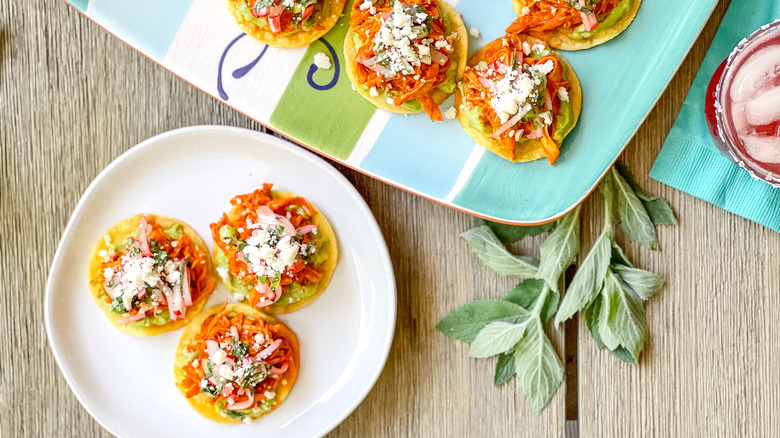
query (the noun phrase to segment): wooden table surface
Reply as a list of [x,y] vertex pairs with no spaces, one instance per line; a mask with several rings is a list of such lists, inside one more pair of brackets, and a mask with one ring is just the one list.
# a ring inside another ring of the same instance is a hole
[[[621,158],[645,187],[668,198],[680,218],[679,226],[660,228],[661,253],[654,253],[626,243],[630,258],[640,266],[660,272],[668,279],[666,288],[647,304],[651,338],[639,366],[626,366],[596,347],[583,324],[569,326],[571,336],[553,333],[559,353],[570,352],[568,379],[542,415],[532,414],[513,383],[495,389],[492,384],[493,361],[467,359],[467,346],[435,331],[434,326],[450,309],[476,298],[499,298],[513,285],[511,279],[496,276],[473,257],[458,234],[473,225],[471,217],[378,182],[341,166],[337,166],[358,189],[376,216],[390,250],[398,285],[398,312],[396,333],[388,363],[375,388],[351,416],[331,433],[333,437],[479,437],[506,436],[539,437],[565,436],[600,437],[656,436],[660,437],[771,436],[780,430],[778,370],[780,329],[780,235],[767,229],[648,179],[649,170],[678,112],[728,4],[722,1],[676,76]],[[37,1],[0,3],[0,161],[2,168],[0,235],[0,436],[60,437],[108,435],[77,402],[56,366],[48,345],[43,324],[43,300],[47,272],[61,233],[79,197],[98,172],[121,153],[146,138],[174,128],[200,124],[219,124],[262,129],[254,122],[185,83],[96,26],[65,3]],[[589,199],[583,210],[583,246],[586,250],[601,228],[600,200]],[[538,238],[514,248],[530,253],[541,243]]]

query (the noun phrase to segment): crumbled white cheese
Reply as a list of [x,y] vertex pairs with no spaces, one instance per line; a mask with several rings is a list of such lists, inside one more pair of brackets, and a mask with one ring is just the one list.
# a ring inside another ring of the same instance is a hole
[[221,365],[225,360],[227,356],[227,354],[224,350],[220,349],[218,349],[212,354],[210,354],[210,358],[209,359],[216,365]]
[[199,360],[197,358],[192,361],[192,365],[194,368],[198,368],[199,364]]
[[[316,249],[316,244],[312,242],[304,246],[293,236],[280,236],[280,227],[269,226],[261,229],[255,229],[246,241],[246,245],[243,249],[243,260],[247,263],[252,274],[272,278],[285,272],[301,258],[313,254],[312,248]],[[256,288],[260,291],[265,284],[258,284]],[[241,276],[246,275],[242,272]]]
[[523,16],[526,15],[528,15],[530,12],[530,8],[526,6],[522,8],[521,13]]
[[234,374],[233,370],[231,366],[223,365],[219,367],[219,375],[226,380],[230,380],[233,378]]
[[372,1],[370,0],[364,0],[364,2],[360,5],[360,9],[366,11],[364,10],[368,10],[371,15],[372,13],[372,15],[376,14],[376,9]]
[[166,281],[169,283],[174,284],[180,281],[181,277],[181,275],[180,271],[174,271],[166,275]]
[[375,54],[370,61],[383,67],[382,74],[387,78],[392,77],[400,73],[406,75],[414,74],[415,68],[424,64],[428,65],[432,63],[432,45],[438,50],[444,49],[451,51],[451,46],[444,37],[432,38],[426,38],[428,14],[419,11],[412,5],[408,5],[399,1],[394,3],[392,12],[383,19],[381,27],[374,37],[372,48]]
[[531,50],[532,52],[536,52],[541,55],[543,56],[548,55],[549,51],[544,45],[540,44],[533,44],[535,45],[531,46]]
[[372,97],[378,97],[379,95],[379,94],[376,87],[374,86],[372,86],[369,90],[369,95]]
[[314,55],[313,60],[314,64],[320,69],[326,70],[331,68],[331,62],[330,58],[324,52],[319,52]]
[[478,38],[480,37],[480,33],[478,29],[474,28],[470,28],[469,31],[469,35],[474,38]]
[[542,64],[536,64],[530,67],[531,72],[532,71],[537,71],[542,74],[545,75],[549,74],[554,69],[554,65],[553,61],[549,60]]
[[545,125],[551,125],[552,123],[552,115],[550,111],[545,111],[547,112],[540,113],[539,116],[543,121]]
[[229,280],[228,279],[228,269],[226,268],[221,267],[217,267],[216,270],[219,276],[225,281]]
[[104,258],[108,255],[108,251],[104,249],[98,252],[99,257]]
[[272,391],[266,391],[265,390],[264,395],[266,398],[267,399],[273,399],[276,395],[276,393]]
[[558,91],[558,95],[559,99],[563,102],[568,102],[569,100],[569,94],[565,87],[560,87]]
[[449,107],[449,108],[445,110],[443,114],[445,118],[449,119],[453,119],[457,116],[457,112],[453,105]]
[[522,44],[523,53],[527,56],[529,56],[531,53],[531,48],[530,44],[527,43],[529,42],[523,41]]
[[[513,70],[506,66],[497,71],[486,65],[479,65],[474,69],[486,79],[493,76],[496,71],[501,75],[494,79],[489,79],[491,92],[490,103],[502,123],[507,123],[509,119],[517,116],[522,117],[532,109],[531,99],[537,99],[540,93],[539,88],[543,82],[541,77],[551,72],[555,64],[549,60],[544,63],[531,66],[525,66],[521,69]],[[529,53],[533,48],[524,42],[522,46],[523,52]]]
[[110,235],[107,234],[103,236],[104,242],[106,246],[109,246],[111,243],[111,239]]
[[180,273],[177,272],[177,278],[169,277],[164,273],[164,268],[156,265],[156,260],[152,257],[140,257],[136,254],[129,253],[122,256],[118,271],[113,269],[108,269],[104,270],[103,275],[106,281],[106,287],[109,287],[109,282],[113,281],[116,274],[120,274],[115,284],[110,285],[114,291],[112,295],[121,299],[124,306],[127,311],[132,311],[134,298],[148,287],[156,289],[158,286],[163,287],[160,283],[167,282],[165,286],[172,288],[180,282]]

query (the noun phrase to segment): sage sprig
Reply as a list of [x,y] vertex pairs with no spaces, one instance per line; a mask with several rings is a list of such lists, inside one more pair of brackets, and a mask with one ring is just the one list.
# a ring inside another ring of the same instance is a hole
[[[626,178],[614,167],[608,173],[598,188],[604,200],[605,217],[603,230],[590,252],[576,273],[556,315],[555,323],[559,324],[581,311],[585,311],[585,320],[594,340],[599,348],[605,348],[623,362],[637,364],[647,337],[647,325],[644,302],[663,287],[664,279],[652,272],[634,267],[614,240],[613,224],[617,210],[621,228],[636,242],[657,251],[658,244],[653,221],[645,206],[640,200],[629,180],[633,180],[624,168],[623,172],[630,177]],[[674,219],[674,215],[667,203],[652,203],[659,218]],[[644,195],[648,200],[652,195]]]
[[[475,254],[489,267],[500,274],[518,277],[520,281],[502,300],[481,300],[472,302],[455,309],[439,322],[437,329],[450,337],[472,343],[468,355],[479,359],[498,356],[493,383],[500,386],[516,374],[518,385],[532,409],[538,413],[548,404],[562,382],[564,373],[563,365],[544,329],[556,313],[560,299],[559,285],[561,276],[579,252],[580,206],[551,225],[528,227],[522,232],[516,232],[507,226],[483,222],[461,235]],[[509,240],[551,232],[540,249],[540,259],[526,256],[515,256],[508,251],[494,230],[501,230],[502,235]]]
[[[436,328],[447,336],[470,343],[469,356],[476,358],[496,357],[494,384],[498,386],[517,376],[516,382],[534,412],[539,412],[548,404],[563,380],[564,371],[562,363],[543,328],[554,318],[557,326],[581,311],[594,340],[599,348],[605,348],[623,362],[637,363],[647,337],[647,325],[644,302],[663,287],[664,279],[654,273],[634,267],[615,240],[614,222],[634,241],[653,250],[660,249],[654,226],[677,223],[674,214],[666,201],[642,190],[624,167],[611,169],[598,188],[604,200],[605,220],[602,232],[578,269],[561,302],[560,287],[562,274],[575,260],[580,251],[580,207],[555,222],[533,227],[517,227],[482,221],[461,235],[475,254],[489,267],[499,274],[517,277],[520,282],[501,300],[479,300],[457,307],[441,320]],[[539,258],[512,254],[504,244],[549,232],[540,249]]]

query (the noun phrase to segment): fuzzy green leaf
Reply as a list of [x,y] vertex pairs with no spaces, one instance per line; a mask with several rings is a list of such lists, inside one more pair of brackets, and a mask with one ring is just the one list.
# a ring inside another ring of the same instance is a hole
[[496,322],[492,322],[486,326],[480,331],[471,345],[469,356],[476,358],[485,358],[507,352],[511,349],[518,343],[525,333],[528,323],[528,319],[519,323]]
[[461,306],[453,310],[437,324],[436,329],[449,337],[467,342],[472,342],[483,328],[493,321],[500,321],[512,323],[520,322],[528,319],[528,312],[519,305],[507,301],[487,300],[477,300]]
[[467,231],[461,234],[461,237],[465,239],[474,253],[490,268],[499,274],[516,276],[522,278],[535,278],[538,270],[538,261],[529,257],[517,257],[508,252],[504,246],[498,239],[488,226],[481,226]]
[[602,295],[599,293],[590,305],[585,310],[585,318],[587,326],[599,349],[604,349],[605,347],[598,330],[598,320],[600,309],[601,309]]
[[623,362],[628,364],[635,365],[637,364],[637,359],[633,357],[631,352],[624,347],[620,346],[614,350],[611,350],[610,353]]
[[508,294],[505,298],[505,300],[512,302],[521,306],[527,310],[532,311],[536,304],[542,293],[546,291],[545,298],[545,303],[542,304],[541,313],[542,321],[546,324],[556,313],[560,299],[560,293],[551,289],[547,286],[545,281],[536,279],[529,279],[521,282],[512,290]]
[[515,373],[515,369],[514,350],[509,352],[499,354],[496,364],[494,379],[494,385],[499,386],[508,381]]
[[647,301],[653,294],[657,292],[663,287],[664,281],[663,277],[650,271],[640,269],[622,265],[615,265],[613,268],[615,272],[636,294],[642,300]]
[[555,317],[555,324],[558,325],[570,318],[592,301],[602,286],[605,274],[609,266],[612,253],[612,237],[606,228],[580,266],[564,296],[559,309]]
[[522,240],[523,238],[536,236],[543,233],[551,231],[556,226],[556,222],[552,222],[540,225],[532,226],[517,226],[502,224],[481,219],[479,219],[476,225],[487,225],[502,242],[507,243],[511,243]]
[[625,347],[637,363],[645,342],[647,330],[647,323],[643,301],[622,283],[617,275],[610,269],[607,273],[603,292],[604,300],[599,317],[599,327],[602,340],[610,350],[615,350],[619,346]]
[[541,246],[540,250],[541,256],[539,270],[537,274],[537,278],[545,280],[553,290],[558,291],[558,285],[561,274],[570,266],[579,252],[580,232],[580,206],[559,220],[559,225],[547,238]]
[[638,184],[631,173],[628,168],[617,162],[615,167],[621,175],[632,188],[646,209],[654,225],[673,225],[677,223],[675,215],[668,202],[664,199],[650,193],[642,189]]
[[668,202],[664,199],[653,196],[653,199],[649,199],[643,198],[640,194],[638,196],[648,213],[654,225],[675,225],[677,222],[675,215]]
[[629,236],[633,240],[641,245],[654,250],[658,250],[659,246],[656,235],[654,225],[644,206],[631,187],[614,168],[611,171],[614,191],[615,189],[616,204],[621,223],[621,227]]
[[518,384],[531,408],[534,412],[539,413],[548,404],[563,380],[564,369],[557,354],[545,333],[540,319],[536,318],[529,323],[526,334],[515,348],[515,368]]
[[629,260],[621,247],[617,243],[613,241],[612,244],[612,264],[622,264],[628,266],[633,267],[633,265]]

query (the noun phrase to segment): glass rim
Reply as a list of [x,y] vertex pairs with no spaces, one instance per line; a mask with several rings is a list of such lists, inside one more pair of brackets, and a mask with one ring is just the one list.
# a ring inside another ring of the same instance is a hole
[[733,65],[738,55],[744,51],[755,40],[765,35],[775,31],[780,32],[780,18],[764,25],[739,42],[739,43],[731,52],[726,60],[726,64],[720,77],[715,92],[715,112],[718,135],[724,143],[728,151],[738,166],[746,170],[752,177],[766,182],[776,188],[780,188],[780,174],[776,174],[761,167],[755,161],[746,156],[739,149],[735,147],[726,129],[726,125],[723,114],[722,95],[721,91],[724,89],[726,80]]

